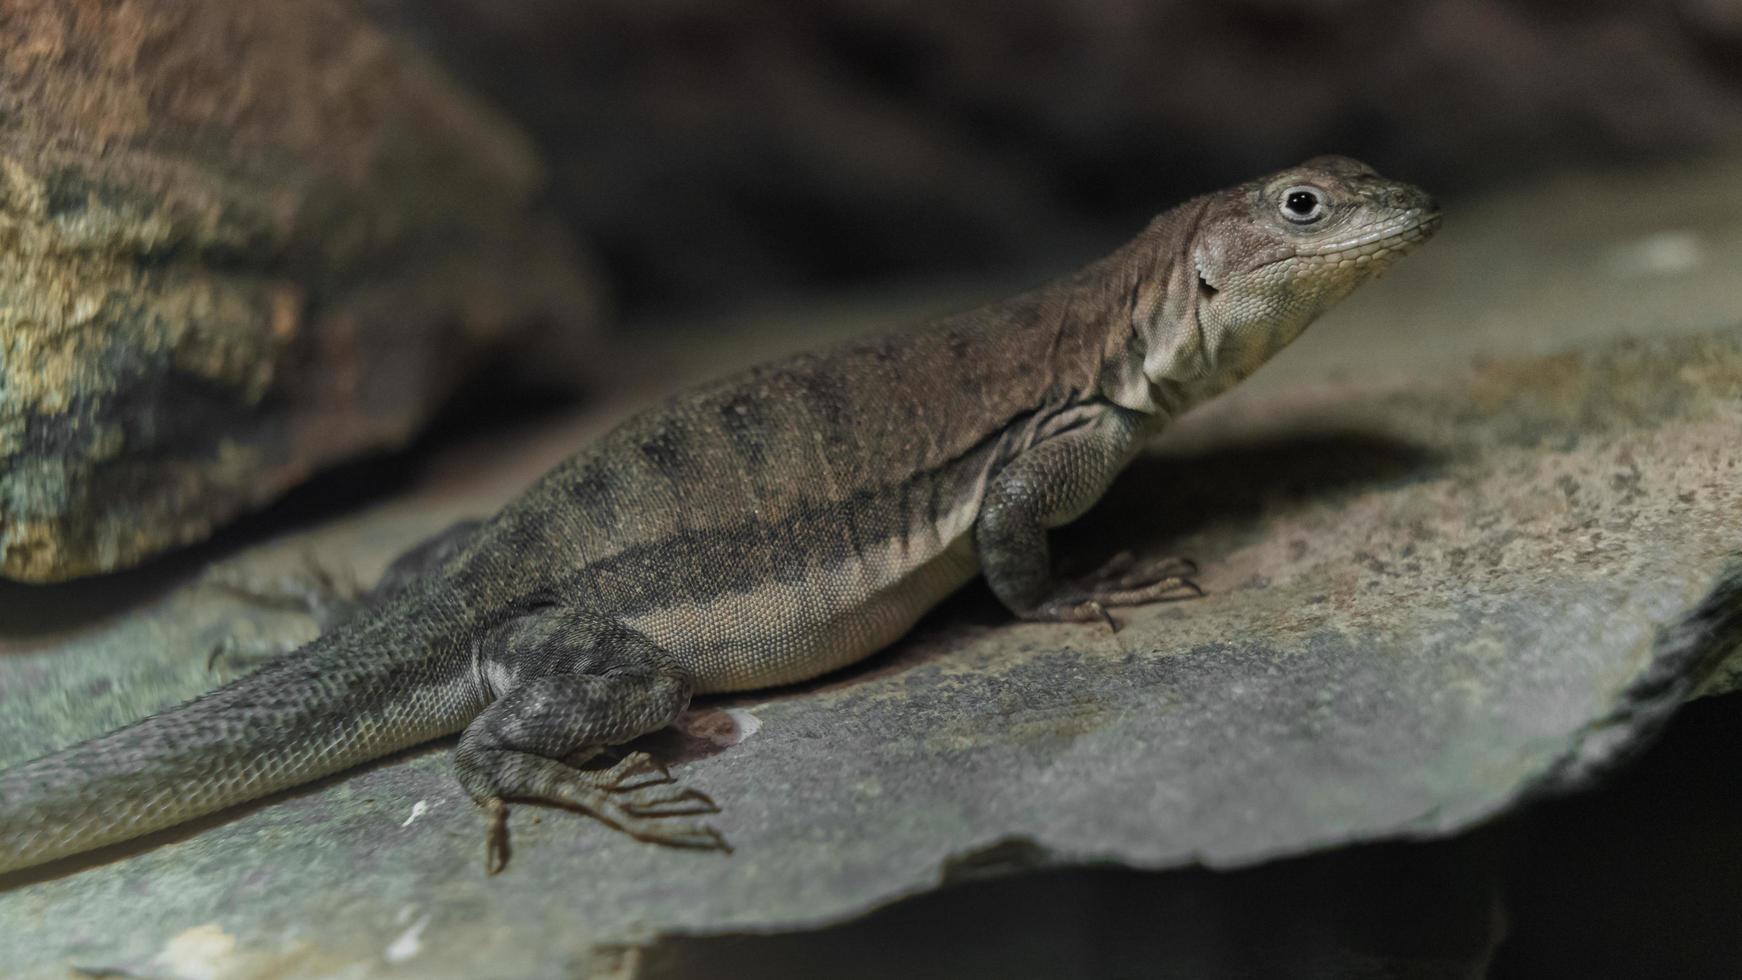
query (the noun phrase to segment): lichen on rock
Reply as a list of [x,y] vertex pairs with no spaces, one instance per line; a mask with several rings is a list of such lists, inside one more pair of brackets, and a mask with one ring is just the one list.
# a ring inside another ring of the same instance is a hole
[[533,207],[544,175],[525,140],[418,58],[381,35],[343,4],[109,3],[0,0],[0,222],[0,576],[47,582],[127,567],[173,545],[194,541],[342,457],[406,441],[485,351],[531,335],[565,346],[583,341],[597,315],[594,291],[583,259]]

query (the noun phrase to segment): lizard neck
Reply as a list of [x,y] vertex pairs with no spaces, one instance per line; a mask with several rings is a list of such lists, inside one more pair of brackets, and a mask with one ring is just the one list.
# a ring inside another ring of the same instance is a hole
[[1204,196],[1157,217],[1143,232],[1109,255],[1039,289],[942,321],[941,331],[960,337],[979,335],[984,346],[974,357],[991,356],[1010,378],[996,390],[1026,392],[1035,409],[1096,401],[1112,403],[1149,417],[1159,426],[1234,382],[1219,377],[1198,320],[1199,284],[1191,248],[1197,226],[1211,199]]
[[1163,424],[1218,392],[1211,356],[1198,320],[1199,282],[1191,250],[1193,238],[1209,199],[1200,197],[1158,217],[1139,235],[1099,264],[1100,292],[1113,299],[1102,317],[1102,348],[1097,386],[1103,398]]

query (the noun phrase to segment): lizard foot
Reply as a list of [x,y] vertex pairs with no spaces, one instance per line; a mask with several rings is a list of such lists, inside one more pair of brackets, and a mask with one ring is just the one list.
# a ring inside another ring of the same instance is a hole
[[[536,789],[514,794],[516,799],[551,804],[579,811],[638,840],[669,847],[730,852],[732,847],[717,830],[704,824],[671,819],[720,812],[718,805],[704,792],[677,785],[667,769],[644,752],[634,752],[607,770],[584,771],[555,763],[543,768],[545,776]],[[504,869],[510,853],[506,802],[499,796],[484,800],[487,819],[486,872],[493,875]]]
[[579,772],[584,781],[594,787],[614,794],[615,802],[625,810],[640,816],[675,816],[719,813],[720,809],[710,796],[699,790],[679,786],[667,767],[646,752],[637,751],[628,754],[609,769]]
[[1121,550],[1090,575],[1077,580],[1074,584],[1080,592],[1091,593],[1137,590],[1162,582],[1190,583],[1199,570],[1197,563],[1190,558],[1171,556],[1148,559],[1142,559],[1129,550]]
[[[723,837],[714,828],[688,822],[673,822],[666,818],[720,813],[718,805],[703,792],[677,785],[664,766],[642,752],[632,753],[608,771],[575,771],[574,778],[561,780],[548,788],[553,792],[545,801],[580,811],[639,840],[667,846],[731,851]],[[653,772],[653,780],[637,778]]]
[[1189,559],[1169,558],[1142,563],[1128,551],[1121,552],[1095,573],[1061,590],[1061,594],[1040,604],[1025,619],[1058,622],[1103,622],[1115,633],[1120,626],[1110,613],[1110,608],[1202,597],[1204,592],[1194,579],[1198,565]]
[[227,675],[251,672],[268,662],[293,652],[304,645],[303,641],[262,636],[246,638],[231,634],[214,644],[208,656],[206,666],[208,672],[217,671],[222,663]]
[[[312,553],[304,552],[302,571],[271,579],[232,569],[221,569],[203,578],[198,587],[219,590],[262,609],[300,614],[311,618],[323,634],[348,618],[360,607],[360,590],[353,577],[343,577],[319,563]],[[207,660],[207,671],[217,670],[221,662],[229,671],[248,672],[300,648],[308,641],[306,635],[289,638],[260,630],[258,621],[254,621],[255,635],[244,636],[233,633],[213,646]]]
[[267,578],[228,569],[209,575],[201,584],[224,592],[258,606],[274,610],[301,613],[314,619],[324,633],[351,616],[361,603],[363,591],[353,575],[340,573],[324,565],[312,553],[306,552],[302,556],[303,568],[298,572],[274,578]]

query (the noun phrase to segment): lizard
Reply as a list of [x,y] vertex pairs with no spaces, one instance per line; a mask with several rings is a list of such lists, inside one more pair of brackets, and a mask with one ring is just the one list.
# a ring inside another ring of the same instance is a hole
[[453,763],[461,786],[485,812],[485,869],[494,874],[508,862],[508,803],[535,802],[573,809],[649,843],[725,849],[717,830],[690,818],[719,810],[645,753],[633,752],[608,768],[586,767],[592,756],[672,723],[695,695],[792,684],[839,669],[898,641],[925,612],[979,575],[1019,620],[1111,623],[1109,609],[1198,594],[1191,567],[1177,562],[1117,569],[1074,583],[1054,577],[1047,535],[1087,511],[1149,440],[1182,412],[1245,379],[1324,311],[1438,230],[1441,212],[1431,196],[1346,157],[1323,157],[1172,207],[1113,253],[1040,288],[920,327],[789,357],[698,386],[641,411],[549,471],[490,519],[460,524],[394,562],[358,613],[300,648],[187,703],[0,773],[0,873],[123,841],[332,774],[399,750],[458,733]]

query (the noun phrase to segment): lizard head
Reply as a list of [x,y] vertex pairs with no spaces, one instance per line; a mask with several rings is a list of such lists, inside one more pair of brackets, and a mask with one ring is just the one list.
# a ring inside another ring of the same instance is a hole
[[1147,349],[1142,370],[1151,383],[1186,390],[1188,400],[1196,401],[1241,380],[1301,333],[1316,317],[1438,230],[1438,204],[1418,188],[1382,177],[1366,165],[1344,157],[1323,157],[1208,197],[1204,200],[1157,326]]

